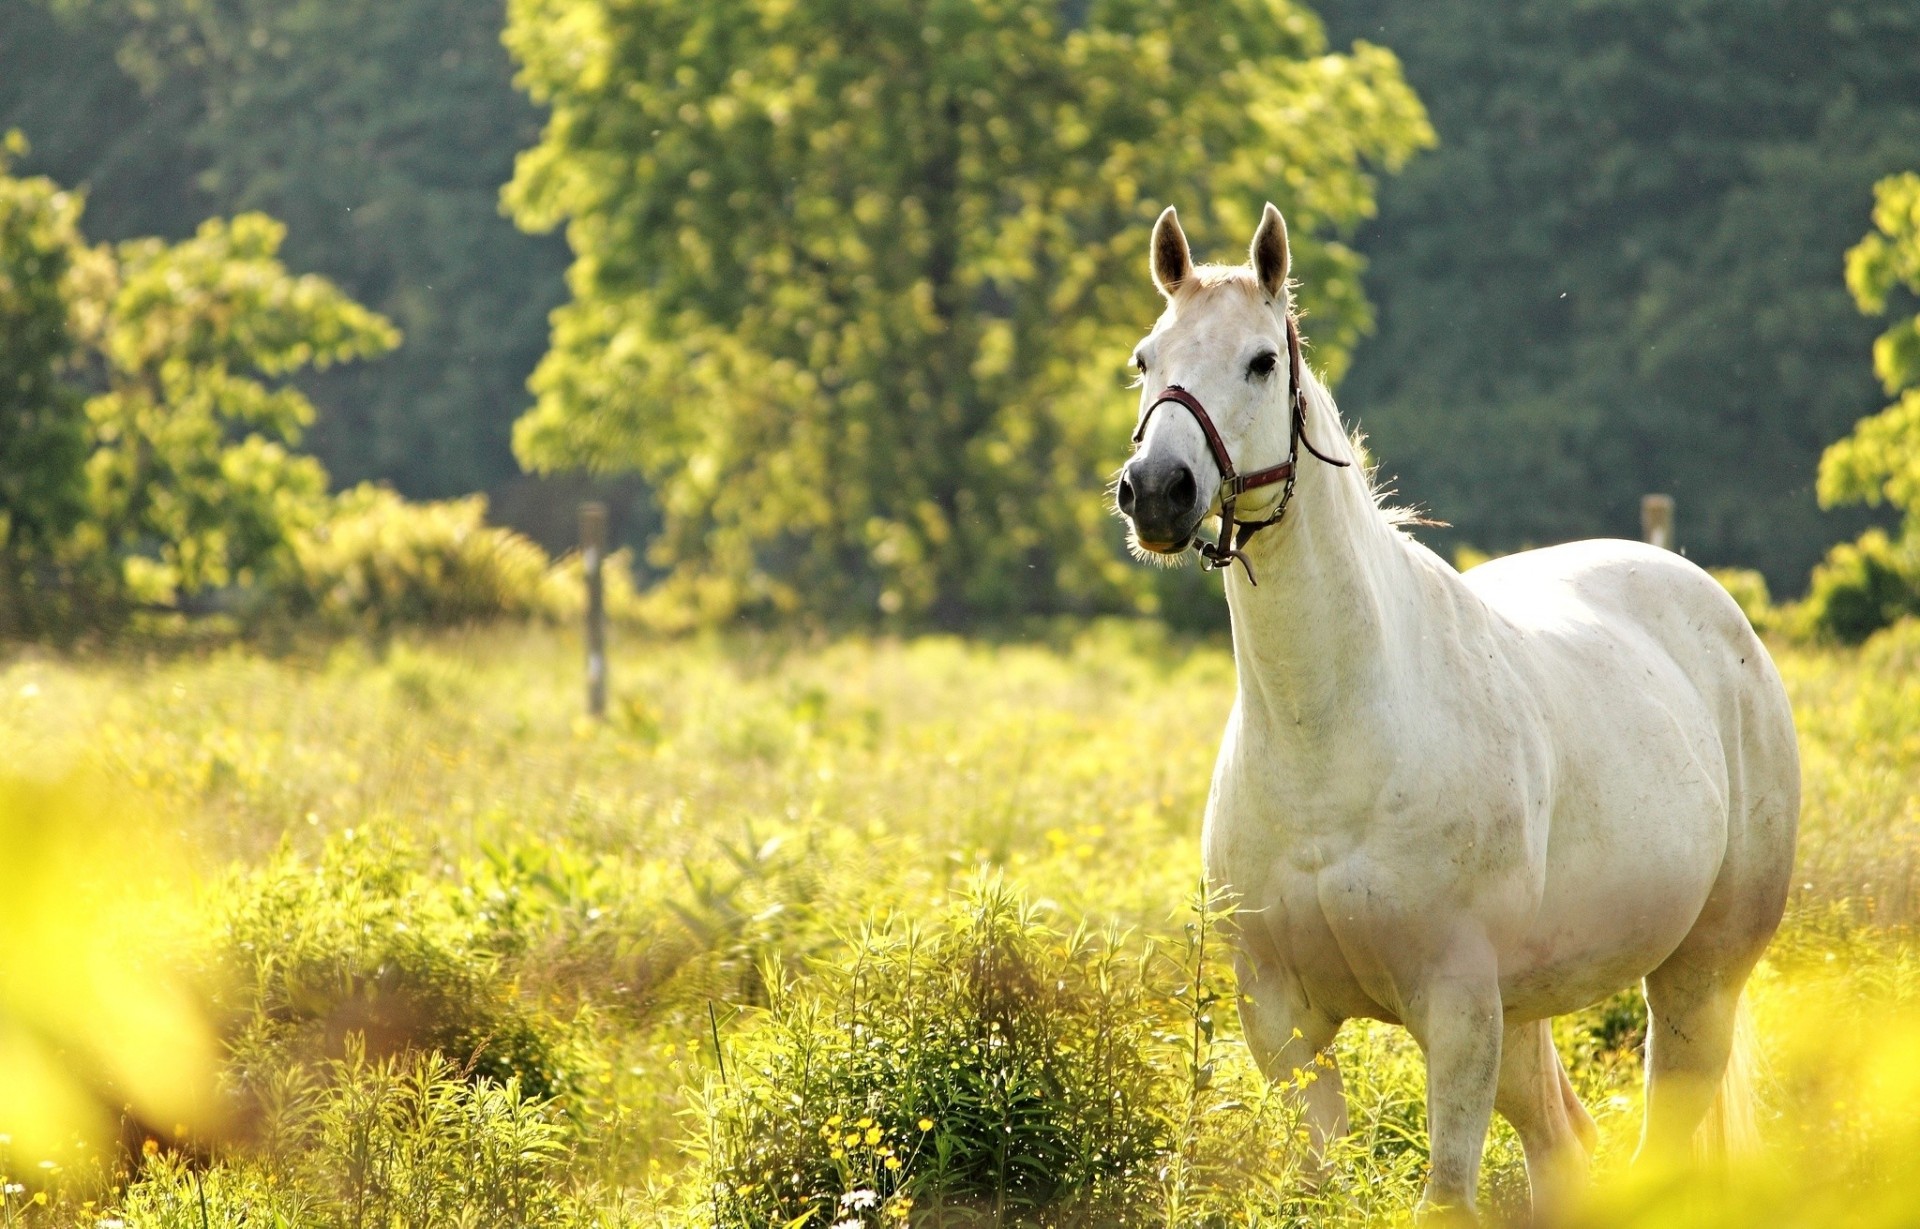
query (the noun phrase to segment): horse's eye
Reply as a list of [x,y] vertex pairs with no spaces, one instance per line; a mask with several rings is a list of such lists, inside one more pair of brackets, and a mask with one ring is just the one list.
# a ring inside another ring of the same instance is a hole
[[1278,355],[1272,351],[1265,351],[1255,356],[1248,364],[1248,378],[1253,379],[1264,378],[1268,376],[1274,371]]
[[1144,357],[1137,353],[1132,356],[1132,365],[1136,371],[1141,374],[1145,374],[1147,367]]

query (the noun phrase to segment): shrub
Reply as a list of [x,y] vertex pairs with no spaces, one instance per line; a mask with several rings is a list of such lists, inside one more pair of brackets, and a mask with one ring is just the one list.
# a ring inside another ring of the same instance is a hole
[[492,917],[464,901],[457,889],[428,877],[406,845],[374,846],[364,838],[329,842],[317,866],[287,854],[222,893],[230,901],[219,921],[211,971],[226,1023],[240,1086],[251,1097],[262,1095],[257,1072],[273,1065],[261,1056],[278,1053],[309,1061],[339,1058],[358,1045],[378,1058],[408,1052],[440,1052],[470,1077],[515,1082],[534,1097],[551,1096],[568,1083],[557,1049],[500,974],[500,957],[491,940]]
[[1212,1013],[1220,1001],[1205,965],[1204,914],[1189,949],[1192,970],[1116,935],[1060,934],[1008,891],[990,884],[978,888],[931,928],[881,921],[857,936],[844,959],[819,961],[790,987],[770,971],[773,1000],[766,1012],[726,1044],[716,1076],[696,1100],[698,1166],[681,1213],[720,1226],[819,1224],[1036,1225],[1170,1223],[1169,1212],[1203,1209],[1212,1179],[1225,1173],[1237,1199],[1285,1179],[1272,1168],[1289,1163],[1279,1106],[1247,1062],[1217,1066]]
[[149,1229],[204,1229],[209,1224],[415,1227],[556,1225],[570,1222],[570,1201],[559,1186],[568,1152],[567,1129],[548,1103],[524,1096],[518,1082],[471,1081],[439,1054],[371,1060],[356,1046],[313,1077],[297,1066],[278,1071],[262,1118],[258,1148],[218,1158],[203,1171],[171,1156],[156,1156],[123,1196],[123,1221]]
[[1812,574],[1808,596],[1801,605],[1796,622],[1802,633],[1821,639],[1856,645],[1904,616],[1920,614],[1920,546],[1910,534],[1896,541],[1879,529],[1871,529],[1854,542],[1837,544]]
[[546,613],[548,558],[540,546],[507,529],[485,524],[486,497],[478,495],[443,502],[409,503],[388,489],[365,484],[339,496],[332,514],[297,544],[301,587],[293,605],[342,622],[369,623],[382,629],[402,625],[446,626],[500,617],[526,618]]

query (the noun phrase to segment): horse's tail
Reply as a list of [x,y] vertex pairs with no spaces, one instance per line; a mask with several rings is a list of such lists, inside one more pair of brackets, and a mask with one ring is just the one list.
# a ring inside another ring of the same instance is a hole
[[1758,1076],[1758,1045],[1750,1011],[1743,994],[1737,1004],[1733,1024],[1733,1039],[1728,1061],[1716,1096],[1695,1137],[1695,1150],[1707,1156],[1734,1157],[1752,1154],[1759,1150],[1758,1112],[1754,1086]]

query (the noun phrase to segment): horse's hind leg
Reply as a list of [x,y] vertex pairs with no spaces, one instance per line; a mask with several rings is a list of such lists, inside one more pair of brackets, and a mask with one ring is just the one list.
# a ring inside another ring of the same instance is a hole
[[1585,1184],[1590,1150],[1598,1139],[1592,1120],[1579,1102],[1552,1042],[1550,1020],[1509,1025],[1503,1039],[1495,1107],[1514,1127],[1523,1145],[1536,1220],[1566,1206],[1567,1200]]
[[1649,1016],[1647,1048],[1647,1104],[1645,1124],[1636,1160],[1659,1156],[1685,1156],[1719,1092],[1734,1045],[1740,994],[1754,961],[1747,959],[1724,968],[1685,960],[1686,945],[1645,979]]

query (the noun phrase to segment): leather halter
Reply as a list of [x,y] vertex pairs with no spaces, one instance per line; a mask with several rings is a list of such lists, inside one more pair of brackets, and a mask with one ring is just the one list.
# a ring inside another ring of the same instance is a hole
[[[1352,462],[1329,457],[1312,444],[1306,433],[1300,338],[1296,319],[1290,312],[1286,318],[1291,383],[1290,434],[1287,459],[1277,465],[1245,474],[1237,473],[1227,448],[1198,397],[1179,385],[1167,385],[1146,408],[1131,439],[1137,446],[1142,440],[1153,412],[1162,404],[1176,404],[1189,411],[1203,432],[1222,479],[1219,490],[1221,530],[1215,542],[1201,542],[1197,548],[1207,570],[1225,569],[1237,560],[1245,569],[1249,582],[1257,587],[1255,573],[1243,549],[1255,533],[1282,520],[1293,496],[1300,446],[1327,464],[1346,468]],[[1278,482],[1286,484],[1273,514],[1259,521],[1238,520],[1234,505],[1241,493]]]

